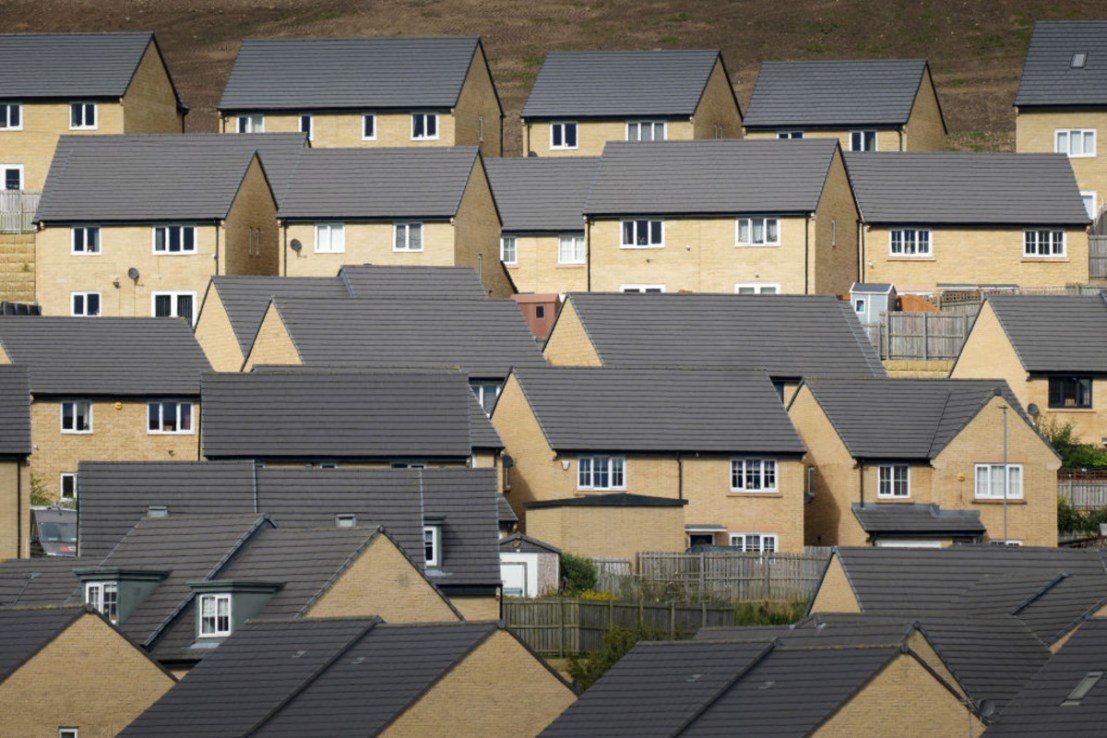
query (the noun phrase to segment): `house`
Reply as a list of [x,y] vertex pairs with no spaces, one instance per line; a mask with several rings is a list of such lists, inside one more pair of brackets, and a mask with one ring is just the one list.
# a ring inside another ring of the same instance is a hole
[[279,273],[283,276],[331,276],[348,263],[408,266],[465,266],[477,270],[487,294],[505,298],[514,291],[499,261],[500,216],[477,147],[438,147],[431,149],[323,149],[302,151],[296,174],[282,198],[279,213],[281,236]]
[[859,277],[856,244],[858,213],[837,142],[828,140],[797,142],[720,140],[654,143],[647,145],[612,143],[605,147],[584,207],[586,239],[583,261],[587,291],[841,294]]
[[4,716],[4,735],[96,736],[114,735],[169,691],[177,681],[94,609],[79,607],[0,610],[0,711]]
[[1107,304],[1102,296],[1047,295],[994,295],[987,298],[966,339],[950,374],[952,378],[1000,378],[1006,381],[1019,401],[1036,422],[1052,425],[1072,424],[1075,436],[1094,444],[1107,443],[1107,415],[1100,399],[1107,390],[1107,353],[1103,349],[1107,340]]
[[127,318],[104,318],[92,320],[77,318],[2,316],[0,320],[0,363],[25,367],[29,378],[31,451],[24,468],[28,481],[52,501],[76,499],[76,475],[79,462],[91,460],[185,460],[198,458],[201,374],[211,369],[190,329],[183,321]]
[[1056,546],[1056,472],[1060,465],[1059,457],[1039,433],[1003,380],[817,379],[806,379],[788,406],[789,415],[807,449],[809,503],[805,507],[805,532],[808,545],[940,546],[955,542],[988,540],[1038,546]]
[[1100,215],[1107,200],[1107,177],[1097,147],[1098,130],[1107,130],[1107,62],[1103,56],[1107,27],[1107,21],[1039,21],[1035,23],[1014,104],[1016,110],[1015,143],[1017,152],[1054,152],[1067,156],[1074,172],[1089,218],[1096,223],[1096,233],[1102,233]]
[[[348,735],[413,736],[447,732],[456,736],[512,735],[535,736],[576,698],[572,688],[508,630],[493,622],[413,625],[386,624],[379,618],[345,618],[341,619],[253,622],[238,631],[191,672],[189,676],[124,730],[122,736],[173,736],[186,723],[191,736]],[[212,694],[234,694],[234,700],[212,700]]]
[[943,288],[988,285],[1015,285],[1023,287],[1057,287],[1089,281],[1088,218],[1070,165],[1064,157],[1052,154],[978,153],[897,153],[844,155],[862,219],[858,242],[862,267],[861,281],[894,283],[897,292],[932,293]]
[[[487,161],[488,174],[503,222],[500,237],[500,258],[518,292],[536,295],[584,291],[588,289],[586,275],[584,206],[592,180],[599,163],[598,157],[544,158],[508,158]],[[533,316],[539,319],[553,316]]]
[[31,427],[31,397],[27,368],[20,366],[0,365],[0,502],[0,559],[29,557],[29,542],[31,495],[31,486],[26,461],[33,451]]
[[551,367],[514,369],[493,412],[493,422],[514,461],[510,490],[505,492],[528,534],[575,555],[632,557],[640,550],[683,550],[689,545],[712,542],[751,551],[796,551],[802,549],[804,448],[765,372],[637,368]]
[[277,275],[279,266],[276,193],[286,183],[305,140],[298,134],[233,138],[211,134],[190,135],[61,137],[36,216],[36,294],[44,314],[83,316],[174,316],[193,322],[199,299],[211,276],[229,274]]
[[743,123],[747,137],[792,140],[810,138],[836,138],[845,151],[884,151],[895,152],[944,150],[947,129],[928,61],[924,59],[869,59],[858,60],[763,61]]
[[742,122],[740,107],[719,50],[678,50],[548,52],[521,113],[524,154],[542,156],[597,156],[609,141],[647,141],[740,138]]
[[552,591],[556,592],[560,586],[560,549],[520,533],[517,532],[499,540],[501,575],[504,584],[503,596],[536,598]]
[[480,39],[475,37],[426,38],[243,39],[218,108],[224,133],[297,132],[308,134],[314,148],[345,147],[374,147],[479,146],[484,156],[501,156],[504,114]]

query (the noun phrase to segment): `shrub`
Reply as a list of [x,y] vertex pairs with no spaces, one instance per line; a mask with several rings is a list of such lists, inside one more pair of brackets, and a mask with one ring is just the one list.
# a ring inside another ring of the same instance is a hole
[[593,590],[597,581],[597,570],[594,562],[589,558],[564,553],[560,554],[560,565],[563,594],[573,596],[583,592]]
[[1061,424],[1054,421],[1045,420],[1038,423],[1039,430],[1051,445],[1061,456],[1063,469],[1088,469],[1107,468],[1107,451],[1093,444],[1082,443],[1080,439],[1074,435],[1074,428],[1071,422]]

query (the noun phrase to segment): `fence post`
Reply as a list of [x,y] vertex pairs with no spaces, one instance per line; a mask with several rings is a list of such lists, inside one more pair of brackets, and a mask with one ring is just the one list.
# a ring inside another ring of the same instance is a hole
[[763,554],[761,561],[762,569],[763,573],[762,577],[763,583],[763,599],[767,601],[770,599],[770,569],[768,556]]
[[880,349],[879,356],[882,359],[891,359],[891,317],[888,315],[882,323],[882,341],[883,345]]
[[565,621],[564,610],[566,602],[563,600],[558,601],[558,627],[559,638],[558,649],[559,657],[565,658]]
[[923,359],[924,361],[929,359],[929,325],[931,314],[929,313],[923,313]]

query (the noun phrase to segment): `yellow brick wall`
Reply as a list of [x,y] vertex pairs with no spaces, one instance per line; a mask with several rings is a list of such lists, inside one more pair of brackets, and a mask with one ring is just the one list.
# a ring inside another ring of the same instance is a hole
[[858,277],[858,261],[856,252],[857,234],[859,215],[841,154],[836,151],[825,181],[823,192],[816,210],[812,248],[812,257],[808,266],[810,291],[819,294],[845,294]]
[[564,294],[570,292],[587,290],[587,269],[585,264],[577,264],[567,265],[558,263],[559,236],[516,236],[517,262],[506,267],[520,293],[553,293]]
[[177,102],[167,70],[152,41],[147,48],[123,98],[124,132],[129,134],[152,133],[182,133],[184,129],[184,116],[177,110]]
[[0,234],[0,301],[33,302],[35,298],[35,236],[32,232],[25,234]]
[[467,621],[500,620],[500,600],[494,596],[452,596],[450,601],[462,614]]
[[914,630],[907,640],[907,647],[923,662],[937,673],[940,679],[956,692],[959,699],[967,699],[968,695],[933,646],[919,630]]
[[567,553],[589,557],[609,557],[627,559],[636,567],[636,553],[643,551],[682,552],[687,549],[683,507],[565,507],[529,510],[527,516],[526,534],[550,544]]
[[557,495],[552,492],[548,478],[551,463],[559,464],[534,416],[515,376],[511,375],[507,380],[496,404],[491,420],[505,445],[504,452],[514,459],[511,489],[506,496],[519,520],[520,528],[526,529],[526,511],[523,505],[528,501],[551,499]]
[[[311,113],[313,117],[313,134],[311,145],[316,148],[347,147],[428,147],[455,145],[455,125],[453,117],[448,111],[438,111],[438,139],[412,140],[412,121],[410,113],[385,113],[368,110],[364,113],[375,113],[376,140],[362,140],[363,113],[313,113],[307,110],[292,113],[264,112],[263,128],[265,133],[300,133],[300,115]],[[223,116],[221,124],[223,132],[232,134],[237,132],[237,116]]]
[[[899,129],[882,129],[871,127],[864,127],[864,130],[876,130],[877,138],[877,151],[902,151],[903,135]],[[838,129],[804,130],[804,139],[837,139],[843,151],[850,151],[850,135],[853,130],[862,130],[858,129]],[[777,140],[777,130],[772,131],[746,131],[746,138],[754,140]],[[782,129],[779,130],[802,130],[798,128]]]
[[502,267],[499,256],[499,238],[501,222],[482,161],[478,159],[474,164],[455,219],[455,232],[453,265],[471,267],[477,269],[486,293],[494,297],[507,298],[514,292]]
[[860,607],[843,569],[839,558],[836,553],[831,559],[827,570],[810,606],[810,614],[827,613],[860,613]]
[[30,506],[30,480],[28,471],[24,463],[14,460],[0,460],[0,560],[15,558],[28,558],[29,552]]
[[22,164],[24,168],[23,189],[42,190],[60,135],[95,135],[124,133],[123,109],[119,101],[99,100],[97,104],[97,128],[90,130],[70,130],[70,103],[22,103],[23,130],[19,131],[0,131],[0,164]]
[[1053,153],[1055,149],[1055,131],[1059,129],[1096,129],[1096,147],[1097,155],[1093,157],[1070,157],[1069,161],[1072,166],[1079,188],[1083,191],[1095,191],[1097,195],[1097,209],[1103,208],[1107,201],[1107,110],[1093,111],[1057,111],[1048,109],[1043,111],[1031,110],[1019,110],[1016,119],[1016,152],[1040,152]]
[[241,371],[248,372],[256,365],[299,365],[303,363],[289,333],[274,306],[270,305]]
[[596,350],[587,334],[570,298],[563,304],[554,327],[544,348],[544,358],[550,366],[601,366],[602,364]]
[[[931,236],[931,257],[890,256],[890,227],[865,226],[862,230],[865,271],[862,281],[894,283],[899,292],[931,292],[939,283],[984,284],[1015,284],[1025,287],[1061,287],[1071,283],[1088,282],[1089,270],[1088,236],[1084,228],[1063,228],[1066,234],[1066,257],[1023,257],[1023,228],[933,228]],[[925,223],[904,225],[908,227],[926,227]]]
[[930,73],[924,75],[907,123],[905,133],[905,151],[941,151],[945,149],[945,133],[939,104]]
[[[297,223],[287,225],[283,236],[282,254],[286,262],[284,275],[293,277],[314,276],[333,277],[343,265],[370,263],[377,265],[430,266],[456,266],[456,228],[451,222],[422,222],[423,248],[422,252],[394,251],[394,222],[345,222],[344,227],[345,251],[337,253],[315,253],[315,223]],[[299,253],[292,251],[289,245],[294,238],[303,245]],[[395,222],[419,222],[400,219]],[[498,262],[498,243],[496,258]]]
[[424,736],[448,734],[457,738],[468,736],[479,738],[493,735],[536,736],[575,700],[575,694],[512,636],[502,630],[494,633],[470,653],[383,731],[382,736],[420,738]]
[[[275,276],[279,274],[277,207],[259,159],[255,157],[249,167],[225,221],[221,236],[221,263],[219,273],[231,275]],[[255,242],[252,235],[256,231],[260,231],[260,243]]]
[[[657,116],[648,116],[641,118],[610,120],[577,120],[578,147],[574,149],[554,149],[550,147],[550,121],[523,121],[524,129],[524,147],[527,152],[532,151],[539,156],[598,156],[602,154],[607,143],[611,141],[626,141],[626,120],[666,120],[666,140],[692,140],[695,136],[692,122],[688,119],[676,119]],[[554,122],[573,121],[571,117]]]
[[237,372],[241,370],[244,359],[243,354],[235,335],[224,305],[215,287],[209,284],[196,324],[195,336],[213,369],[218,372]]
[[729,138],[740,138],[742,134],[741,116],[732,90],[723,68],[721,60],[717,60],[711,72],[698,105],[692,117],[693,127],[693,138],[698,139]]
[[7,738],[57,738],[59,727],[79,727],[81,738],[106,738],[117,734],[172,687],[175,682],[142,652],[95,614],[85,614],[36,655],[0,684],[0,736]]
[[502,156],[502,125],[501,110],[492,78],[482,51],[479,47],[475,53],[454,109],[455,145],[479,145],[482,156]]

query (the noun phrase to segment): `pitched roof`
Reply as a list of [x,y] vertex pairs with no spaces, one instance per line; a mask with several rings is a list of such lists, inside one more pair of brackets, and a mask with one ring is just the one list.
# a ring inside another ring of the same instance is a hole
[[477,37],[445,37],[437,38],[243,39],[218,107],[221,111],[359,109],[380,110],[449,109],[455,106],[480,42]]
[[745,213],[811,213],[817,209],[830,167],[838,150],[837,140],[829,139],[799,141],[719,140],[677,141],[646,143],[610,142],[606,145],[584,206],[584,213],[593,216],[646,215],[704,215],[721,216]]
[[637,116],[690,117],[696,110],[716,61],[722,62],[719,50],[676,50],[548,52],[521,113],[523,119],[566,117],[583,118]]
[[743,123],[748,127],[817,126],[898,126],[907,122],[927,69],[926,59],[872,59],[864,60],[768,61],[762,63]]
[[723,369],[765,369],[773,379],[807,376],[886,376],[882,365],[850,305],[830,296],[659,294],[644,295],[626,294],[573,293],[568,297],[604,367],[619,368],[670,366]]
[[289,220],[313,220],[335,218],[346,220],[387,220],[407,218],[448,219],[457,213],[474,167],[478,165],[478,148],[474,146],[376,149],[310,149],[303,152],[295,172],[282,196],[278,217]]
[[140,134],[60,137],[34,220],[41,223],[84,221],[101,223],[223,219],[228,215],[255,155],[259,158],[276,202],[307,139],[303,133],[281,134]]
[[148,46],[155,40],[151,32],[116,32],[112,33],[22,33],[0,34],[0,99],[79,98],[84,99],[121,98],[126,91]]
[[934,459],[986,405],[999,392],[1014,411],[1012,421],[1019,417],[1033,426],[1004,380],[953,380],[827,379],[807,379],[805,383],[853,457],[863,459]]
[[10,559],[0,563],[0,607],[39,607],[81,603],[79,581],[73,572],[74,559],[66,557],[44,557],[29,559]]
[[562,550],[542,541],[517,532],[500,540],[499,545],[501,553],[531,553],[560,555]]
[[1107,372],[1107,300],[1102,296],[1038,295],[1022,295],[996,296],[986,298],[1026,371],[1031,372],[1074,372],[1097,373]]
[[31,392],[35,395],[64,394],[134,396],[164,395],[169,396],[199,396],[201,374],[211,368],[190,327],[182,320],[147,318],[86,318],[23,316],[0,316],[0,345],[15,365],[28,367]]
[[724,453],[763,452],[803,454],[804,447],[767,375],[762,371],[743,372],[659,369],[622,369],[587,367],[518,368],[514,374],[550,446],[557,451],[710,452]]
[[32,451],[31,437],[30,406],[31,399],[27,368],[22,366],[0,366],[0,458],[13,456],[20,457],[29,455]]
[[503,233],[579,232],[584,230],[583,209],[590,185],[600,161],[598,157],[556,157],[550,158],[516,157],[488,159],[485,164],[492,189],[500,210]]
[[405,266],[364,264],[342,266],[338,276],[345,284],[351,296],[367,298],[378,297],[409,299],[416,298],[451,299],[488,297],[475,268],[459,266]]
[[0,608],[0,684],[4,681],[81,616],[87,614],[84,607],[60,607],[58,608],[14,609]]
[[1027,225],[1086,225],[1090,222],[1068,157],[1060,154],[946,152],[867,152],[845,154],[846,165],[863,220],[868,223],[917,223],[926,225],[977,224],[1022,226]]
[[959,536],[981,536],[987,531],[980,520],[980,512],[976,510],[941,510],[937,504],[864,504],[852,503],[852,512],[864,531],[872,535],[923,534],[930,536],[952,535]]
[[[1107,106],[1107,21],[1099,20],[1079,21],[1039,21],[1035,24],[1014,104],[1019,107],[1042,106]],[[1084,66],[1074,67],[1074,57],[1078,54],[1085,54]]]

